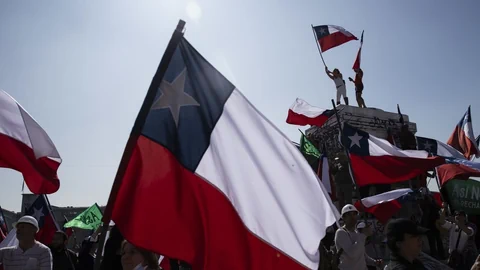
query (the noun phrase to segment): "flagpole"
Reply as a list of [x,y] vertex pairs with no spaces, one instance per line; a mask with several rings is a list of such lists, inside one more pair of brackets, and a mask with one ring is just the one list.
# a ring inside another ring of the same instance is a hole
[[[355,187],[358,198],[363,209],[361,210],[365,209],[365,208],[362,201],[361,200],[360,192],[358,186],[357,186],[355,177],[351,164],[351,162],[348,149],[346,146],[343,146],[347,160],[347,162],[350,173],[354,187]],[[333,107],[333,108],[337,121],[338,126],[340,133],[340,141],[342,141],[343,135],[344,137],[343,128],[340,121],[334,100],[333,99],[331,100]],[[365,224],[366,222],[366,215],[365,217]]]
[[321,57],[321,59],[325,67],[327,67],[324,60],[323,56],[318,40],[318,38],[314,29],[313,24],[311,24],[313,35],[314,33],[315,42],[317,45],[318,50]]
[[[359,189],[356,183],[355,177],[351,164],[348,148],[345,146],[343,146],[347,160],[348,167],[349,169],[353,184],[356,190],[356,193],[358,197],[362,209],[360,209],[365,211],[366,208],[363,203],[361,198]],[[331,101],[336,118],[340,133],[340,140],[341,142],[344,135],[343,130],[343,128],[340,121],[334,100],[332,99]],[[372,245],[374,249],[375,254],[378,258],[378,254],[374,242],[372,242]],[[365,226],[368,226],[366,214],[365,213],[364,218]]]
[[45,194],[43,194],[44,197],[50,212],[55,222],[54,222],[57,229],[58,231],[59,229],[58,225],[57,220],[53,211],[49,200],[47,195]]
[[100,253],[96,256],[94,269],[99,270],[103,254],[100,252],[103,250],[105,240],[111,218],[112,208],[115,201],[123,179],[130,158],[135,147],[135,145],[143,127],[148,114],[153,103],[158,90],[169,65],[171,59],[184,34],[185,21],[179,20],[176,29],[174,31],[156,72],[135,122],[128,140],[118,168],[106,207],[104,212],[102,229],[98,245],[98,249]]

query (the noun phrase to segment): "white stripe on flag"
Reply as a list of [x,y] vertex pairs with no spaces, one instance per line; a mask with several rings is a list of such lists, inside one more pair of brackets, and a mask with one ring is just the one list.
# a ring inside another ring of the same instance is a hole
[[403,188],[405,189],[399,189],[390,191],[376,195],[362,199],[362,203],[365,207],[369,208],[379,204],[387,202],[398,199],[400,197],[412,192],[412,190],[408,188]]
[[211,135],[210,144],[195,172],[222,192],[230,201],[249,230],[263,240],[309,268],[316,269],[320,260],[318,249],[319,242],[325,236],[326,228],[334,223],[339,216],[330,199],[328,194],[319,182],[318,178],[298,149],[239,92],[235,89],[225,104],[223,112]]

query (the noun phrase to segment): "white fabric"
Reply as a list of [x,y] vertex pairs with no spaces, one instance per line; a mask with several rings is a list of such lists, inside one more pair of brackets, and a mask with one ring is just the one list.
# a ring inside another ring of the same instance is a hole
[[[470,106],[464,116],[463,123],[461,124],[463,124],[462,128],[464,132],[466,137],[470,140],[473,146],[477,149],[477,153],[479,153],[478,146],[477,146],[475,137],[474,135],[472,121],[469,121],[468,122],[468,118],[470,118],[470,120],[472,120],[472,118],[470,114]],[[475,155],[479,158],[479,154]]]
[[[450,222],[446,221],[446,222],[442,227],[449,230],[449,253],[451,253],[454,249],[455,251],[457,240],[460,232],[455,230],[459,229],[458,226]],[[468,235],[463,231],[460,234],[460,238],[457,250],[461,253],[465,247],[467,243],[469,237],[473,235],[474,234]],[[469,226],[468,227],[469,229],[473,231],[473,230],[474,229]]]
[[36,158],[49,157],[54,159],[60,162],[60,156],[55,146],[47,134],[37,122],[23,109],[21,105],[16,102],[13,98],[4,91],[0,89],[0,133],[4,134],[21,142],[33,149]]
[[310,269],[317,269],[319,262],[318,244],[325,235],[326,228],[338,220],[339,214],[316,175],[298,149],[239,92],[235,89],[225,104],[223,112],[212,133],[209,146],[195,172],[214,186],[228,198],[249,230],[267,243],[274,246]]
[[437,155],[439,156],[446,157],[450,157],[462,159],[465,159],[464,155],[457,150],[451,146],[442,142],[437,140]]
[[321,162],[322,169],[321,167],[322,171],[321,180],[325,188],[328,193],[332,194],[332,189],[330,179],[330,173],[328,161],[327,157],[323,156],[322,157],[322,164]]
[[412,192],[412,190],[408,188],[403,188],[405,189],[399,189],[390,191],[372,196],[368,197],[362,199],[362,204],[367,208],[383,203],[398,199],[400,197]]
[[339,104],[341,100],[340,100],[343,95],[344,100],[346,97],[347,99],[346,91],[346,87],[347,86],[343,85],[339,87],[337,87],[336,94],[336,100],[337,104]]
[[4,240],[0,243],[0,248],[17,246],[18,244],[18,240],[16,237],[16,228],[13,228],[8,234]]
[[23,251],[20,247],[16,246],[1,248],[0,251],[0,263],[2,263],[5,270],[52,270],[52,257],[50,249],[42,243],[36,241],[34,245],[30,248],[25,251]]
[[376,136],[369,135],[369,148],[370,156],[383,156],[387,155],[400,157],[421,158],[427,158],[429,154],[425,151],[421,150],[402,150],[393,145],[386,140],[375,137]]
[[302,99],[298,98],[297,98],[290,108],[294,113],[306,116],[310,118],[314,118],[320,115],[327,110],[319,108],[311,105]]
[[345,35],[348,36],[352,36],[354,35],[342,27],[335,25],[328,25],[328,29],[330,34],[332,34],[336,32],[341,32]]

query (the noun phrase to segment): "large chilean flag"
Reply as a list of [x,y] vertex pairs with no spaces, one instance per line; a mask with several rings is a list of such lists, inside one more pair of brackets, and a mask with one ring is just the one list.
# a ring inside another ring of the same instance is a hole
[[345,122],[343,131],[342,144],[348,149],[351,161],[352,169],[358,186],[362,186],[372,184],[390,184],[403,181],[408,180],[428,170],[445,163],[444,157],[430,157],[426,151],[416,150],[401,150],[391,144],[386,140],[375,137],[350,125]]
[[8,168],[16,170],[22,173],[26,184],[31,192],[35,194],[48,194],[56,192],[59,188],[60,183],[57,174],[57,170],[61,162],[61,158],[54,144],[47,134],[37,122],[30,116],[26,110],[4,91],[0,89],[0,167]]
[[134,147],[112,208],[112,218],[126,239],[135,245],[172,258],[176,258],[191,264],[193,269],[206,269],[210,270],[317,269],[319,262],[318,246],[325,233],[325,229],[336,221],[338,214],[329,197],[305,159],[288,138],[284,135],[249,102],[244,95],[198,53],[185,39],[181,38],[173,54],[162,80],[154,80],[150,89],[155,89],[157,93]]
[[470,105],[462,118],[455,128],[447,143],[459,151],[464,154],[465,157],[469,159],[473,156],[479,156],[479,150],[477,146],[476,140],[474,136],[472,122]]

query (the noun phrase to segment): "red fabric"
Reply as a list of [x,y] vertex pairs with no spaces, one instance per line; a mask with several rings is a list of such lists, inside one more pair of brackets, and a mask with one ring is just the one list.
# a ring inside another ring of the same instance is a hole
[[332,48],[336,47],[345,43],[352,40],[357,40],[357,38],[353,35],[348,36],[339,31],[326,36],[321,37],[318,41],[320,45],[322,52],[324,52]]
[[261,270],[265,269],[292,270],[305,268],[251,233],[245,226],[229,200],[216,188],[200,177],[184,168],[169,151],[160,145],[140,135],[131,157],[116,199],[112,206],[112,219],[126,239],[136,246],[173,258],[177,258],[192,265],[192,269],[228,270]]
[[26,184],[31,192],[35,194],[50,194],[55,192],[59,189],[60,183],[56,173],[60,163],[57,162],[45,157],[36,160],[33,149],[19,141],[0,133],[0,167],[8,168],[16,170],[22,173]]
[[54,235],[57,230],[56,224],[51,214],[49,215],[44,217],[44,222],[36,236],[36,240],[46,245],[50,245]]
[[360,202],[360,201],[355,202],[355,207],[360,211],[366,212],[370,213],[376,217],[376,219],[380,221],[381,223],[386,224],[390,218],[398,212],[401,208],[402,207],[400,203],[396,200],[392,200],[387,202],[376,205],[372,207],[367,208],[363,206]]
[[3,231],[4,230],[0,229],[0,244],[6,237],[6,236]]
[[471,177],[480,177],[480,171],[474,169],[460,164],[444,164],[444,165],[437,167],[437,172],[438,176],[441,186],[442,186],[448,181],[454,179],[467,180]]
[[352,67],[352,69],[360,69],[361,56],[361,52],[362,48],[361,46],[358,51],[356,59]]
[[350,154],[351,163],[357,186],[363,186],[373,184],[390,184],[405,181],[445,163],[444,157],[431,157],[423,159],[419,158],[414,158],[391,156],[359,156],[352,154]]
[[65,233],[69,238],[73,233],[73,229],[71,228],[67,228],[65,229]]
[[432,195],[435,201],[439,207],[443,207],[442,206],[443,201],[442,201],[440,192],[431,192]]
[[163,269],[161,270],[171,270],[170,264],[170,260],[166,257],[164,257],[162,261],[161,261],[159,266]]
[[322,114],[314,118],[310,118],[304,115],[296,113],[290,109],[289,109],[287,118],[286,122],[289,124],[298,125],[302,126],[309,125],[321,127],[329,118],[329,115],[326,115]]
[[455,129],[450,137],[446,143],[459,151],[468,159],[478,154],[477,149],[476,145],[475,147],[475,142],[471,140],[466,135],[462,127],[461,127],[457,125]]

